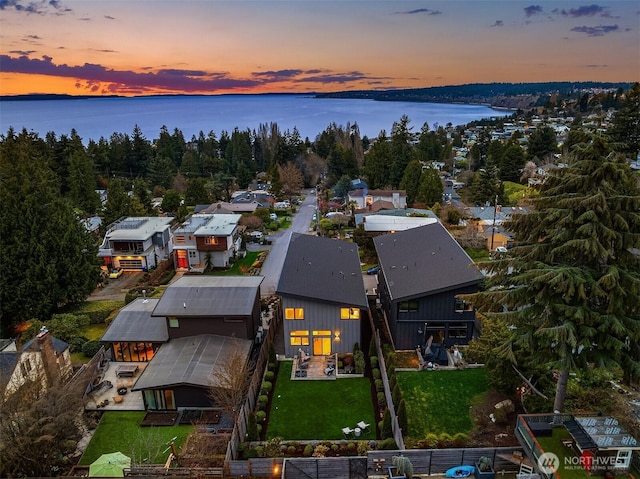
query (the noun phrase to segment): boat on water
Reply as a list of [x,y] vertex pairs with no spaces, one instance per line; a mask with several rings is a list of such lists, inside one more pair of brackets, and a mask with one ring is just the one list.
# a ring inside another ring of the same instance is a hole
[[474,473],[475,469],[474,466],[462,465],[463,466],[458,466],[448,469],[445,474],[445,477],[450,478],[458,478],[467,477]]

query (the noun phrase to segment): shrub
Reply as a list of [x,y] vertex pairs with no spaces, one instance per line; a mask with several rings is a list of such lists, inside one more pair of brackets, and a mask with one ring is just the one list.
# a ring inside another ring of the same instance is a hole
[[375,368],[373,369],[372,370],[372,375],[374,379],[381,379],[381,373],[379,369]]
[[439,435],[438,440],[438,448],[445,448],[451,446],[453,439],[451,435],[447,433],[444,432]]
[[407,434],[408,430],[408,421],[406,408],[406,404],[404,399],[400,399],[397,409],[397,417],[399,426],[403,433]]
[[383,392],[378,392],[377,395],[377,399],[379,407],[384,407],[387,405],[385,393]]
[[340,448],[340,446],[339,445],[334,443],[334,444],[331,445],[331,450],[334,452],[338,452]]
[[429,448],[436,448],[438,445],[438,436],[434,433],[428,433],[426,436],[424,441],[428,449]]
[[274,362],[269,362],[268,365],[268,370],[271,371],[275,371],[276,367],[276,363]]
[[282,438],[278,437],[275,437],[270,439],[265,443],[264,448],[264,452],[266,457],[277,457],[281,456],[281,446]]
[[383,450],[395,450],[399,449],[395,441],[392,437],[383,440],[379,443],[378,448],[378,449]]
[[313,452],[312,457],[318,457],[322,458],[325,457],[329,449],[326,445],[320,444],[315,447],[315,448]]
[[266,404],[268,401],[268,396],[266,395],[260,395],[258,398],[258,403],[261,404]]
[[390,410],[387,408],[384,413],[382,424],[381,435],[382,439],[392,438],[393,434],[391,418]]
[[372,369],[377,369],[379,365],[379,361],[377,356],[371,356],[370,359],[370,364]]
[[303,452],[303,456],[306,457],[311,457],[313,453],[313,447],[311,444],[307,444],[304,449]]
[[468,442],[469,438],[467,434],[463,433],[457,433],[453,436],[452,445],[455,447],[461,448],[466,446]]
[[262,446],[256,446],[255,449],[256,455],[259,457],[263,457],[265,456],[264,451],[264,447]]
[[82,346],[89,340],[85,337],[81,336],[79,336],[72,338],[69,342],[70,348],[70,352],[75,352],[82,351]]
[[83,354],[88,357],[93,357],[98,352],[101,347],[101,343],[97,340],[92,340],[94,341],[87,341],[87,342],[83,344],[82,349]]
[[271,382],[274,378],[275,374],[274,371],[267,371],[265,374],[265,380]]
[[377,392],[380,392],[384,390],[384,385],[382,379],[375,379],[374,384],[375,382],[375,387]]
[[358,443],[357,452],[359,457],[360,456],[366,456],[368,452],[370,449],[368,444],[366,441],[362,441]]
[[263,422],[266,417],[266,412],[261,410],[261,411],[256,412],[255,417],[256,415],[256,420],[259,422]]
[[247,441],[256,441],[259,439],[259,435],[257,425],[255,413],[252,411],[250,411],[248,416],[247,427]]
[[73,314],[80,314],[88,316],[91,324],[96,324],[104,322],[109,317],[113,311],[120,309],[123,305],[122,300],[114,300],[110,301],[88,301],[84,303],[78,308],[73,310]]
[[286,449],[287,454],[292,455],[294,455],[296,452],[296,447],[292,445],[289,445]]
[[273,385],[270,381],[269,381],[264,381],[262,384],[262,390],[263,394],[267,394],[272,391]]
[[354,356],[355,368],[357,374],[363,374],[365,367],[365,362],[364,353],[360,350],[359,349],[354,352]]
[[392,400],[394,404],[394,406],[398,407],[401,399],[402,399],[401,392],[398,384],[396,383],[392,390]]

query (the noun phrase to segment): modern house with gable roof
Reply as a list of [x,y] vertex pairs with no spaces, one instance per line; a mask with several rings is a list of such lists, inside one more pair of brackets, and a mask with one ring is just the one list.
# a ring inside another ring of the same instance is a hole
[[378,290],[380,304],[386,318],[396,350],[413,349],[426,344],[431,336],[433,342],[449,347],[455,344],[467,344],[475,335],[475,311],[473,305],[467,304],[455,296],[476,292],[483,276],[474,265],[472,260],[441,223],[438,222],[396,233],[375,237],[374,242],[380,264]]
[[254,339],[261,323],[260,286],[264,278],[260,276],[183,276],[167,287],[151,315],[167,318],[169,340],[202,334],[213,334],[248,339]]
[[301,349],[310,355],[323,355],[352,352],[355,342],[361,343],[361,322],[365,317],[368,305],[360,264],[357,245],[354,243],[309,235],[294,233],[291,239],[276,292],[282,299],[284,345],[286,357],[293,357]]

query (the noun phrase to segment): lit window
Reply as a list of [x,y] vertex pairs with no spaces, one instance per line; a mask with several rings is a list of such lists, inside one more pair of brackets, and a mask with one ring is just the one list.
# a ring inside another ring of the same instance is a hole
[[314,330],[313,332],[313,336],[331,336],[332,332],[328,330]]
[[299,330],[297,331],[290,331],[290,345],[295,346],[309,346],[309,332],[304,330]]
[[209,245],[214,245],[218,244],[218,242],[217,237],[214,236],[204,237],[204,244]]
[[169,327],[174,328],[178,328],[179,326],[179,320],[176,318],[169,318]]
[[340,319],[343,320],[356,320],[360,319],[360,310],[357,308],[341,308],[340,313]]
[[176,243],[177,244],[184,244],[185,242],[185,236],[183,235],[178,235],[175,237]]
[[290,320],[304,320],[304,309],[302,308],[285,308],[285,319]]

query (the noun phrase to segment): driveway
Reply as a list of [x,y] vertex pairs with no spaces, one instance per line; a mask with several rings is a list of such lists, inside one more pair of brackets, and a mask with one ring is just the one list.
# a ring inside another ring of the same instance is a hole
[[124,300],[126,293],[137,285],[142,278],[144,273],[136,271],[127,271],[119,278],[106,280],[102,287],[96,288],[87,299],[87,301]]

